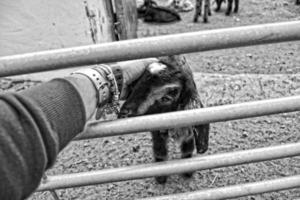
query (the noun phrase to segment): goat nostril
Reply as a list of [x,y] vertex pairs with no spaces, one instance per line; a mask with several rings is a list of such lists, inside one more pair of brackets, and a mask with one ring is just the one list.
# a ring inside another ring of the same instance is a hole
[[119,115],[118,119],[119,118],[126,118],[126,116],[124,115]]
[[130,113],[129,109],[127,109],[123,108],[123,110],[122,108],[118,116],[120,118],[124,118],[128,117],[129,113]]

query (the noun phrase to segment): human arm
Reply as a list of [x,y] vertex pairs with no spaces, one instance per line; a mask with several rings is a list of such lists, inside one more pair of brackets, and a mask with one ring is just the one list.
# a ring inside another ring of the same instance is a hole
[[[29,196],[37,187],[45,170],[52,166],[58,153],[79,133],[83,130],[85,123],[93,114],[96,108],[96,96],[97,92],[92,83],[88,78],[79,74],[76,74],[62,79],[56,79],[19,93],[10,93],[0,95],[0,193],[0,199],[22,199]],[[141,74],[149,62],[139,61],[126,64],[120,64],[124,75],[124,88]],[[126,93],[126,89],[122,89],[122,93]]]

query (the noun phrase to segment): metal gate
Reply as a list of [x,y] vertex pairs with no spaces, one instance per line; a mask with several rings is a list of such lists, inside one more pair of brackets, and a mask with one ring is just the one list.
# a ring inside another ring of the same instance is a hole
[[[81,65],[112,62],[134,59],[178,54],[255,45],[292,41],[300,40],[300,21],[258,25],[188,33],[130,40],[111,43],[93,45],[17,55],[0,57],[0,77],[65,68]],[[300,155],[300,143],[276,146],[219,154],[166,162],[162,165],[155,163],[89,172],[49,176],[39,187],[36,191],[52,190],[64,188],[129,180],[157,176],[174,174],[192,171],[230,166],[276,159]],[[117,120],[109,122],[96,122],[90,123],[87,130],[75,139],[82,139],[103,137],[147,131],[202,124],[261,116],[280,113],[300,111],[300,95],[296,96],[213,107],[148,116]],[[300,175],[271,180],[187,193],[149,198],[158,200],[169,199],[219,199],[230,198],[300,187]]]

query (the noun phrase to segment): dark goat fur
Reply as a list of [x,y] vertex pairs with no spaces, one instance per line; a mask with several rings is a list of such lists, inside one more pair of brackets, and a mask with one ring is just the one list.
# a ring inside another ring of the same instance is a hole
[[[233,1],[234,1],[235,6],[234,8],[234,12],[237,13],[239,8],[239,0],[231,0],[227,0],[227,9],[225,14],[228,15],[230,15],[231,14]],[[217,13],[220,9],[222,4],[225,0],[216,0],[217,6],[217,8],[215,10]]]
[[140,8],[138,10],[138,15],[140,18],[143,17],[145,22],[168,23],[176,21],[180,21],[181,19],[180,15],[174,10],[166,8],[159,6],[152,0],[145,0],[145,1],[144,5]]
[[[123,105],[120,112],[120,117],[127,117],[159,113],[198,108],[202,108],[203,106],[200,100],[195,83],[193,79],[193,75],[191,70],[183,57],[177,56],[170,57],[164,57],[159,59],[159,62],[167,66],[168,67],[156,73],[151,72],[148,68],[144,73],[132,86],[131,93]],[[197,153],[202,153],[206,152],[208,148],[209,130],[209,124],[183,128],[171,130],[152,131],[153,147],[153,152],[155,161],[158,162],[167,160],[167,141],[169,136],[173,135],[176,139],[180,139],[181,145],[182,158],[191,158],[196,145]],[[157,183],[165,183],[167,178],[164,176],[162,177],[156,177]],[[190,177],[193,173],[185,173],[186,176]],[[150,104],[144,102],[152,102]]]

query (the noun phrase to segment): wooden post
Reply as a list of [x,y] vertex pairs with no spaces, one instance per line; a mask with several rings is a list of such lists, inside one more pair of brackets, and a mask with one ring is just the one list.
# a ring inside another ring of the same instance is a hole
[[[113,5],[113,0],[79,0],[75,1],[65,0],[54,0],[48,1],[32,0],[28,1],[20,0],[1,0],[0,7],[0,25],[1,29],[0,34],[0,57],[33,52],[88,45],[95,44],[105,43],[121,39],[136,38],[137,19],[135,14],[136,10],[135,0],[117,1],[117,14]],[[71,73],[75,69],[67,69],[58,71],[17,76],[20,79],[48,80],[56,77],[62,77]],[[10,70],[10,66],[4,66],[5,70]],[[119,27],[115,23],[117,19],[119,22]]]
[[17,0],[12,1],[8,0],[1,0],[0,9],[0,25],[1,29],[0,34],[0,56],[4,56],[32,52],[69,47],[80,46],[108,42],[115,40],[114,32],[112,29],[113,25],[112,12],[112,8],[107,5],[109,1],[87,0],[80,0],[76,1],[64,0],[55,0],[47,1],[31,0],[29,1]]
[[112,0],[114,3],[116,15],[116,20],[117,20],[116,24],[116,28],[119,34],[119,39],[121,40],[128,39],[137,38],[137,13],[136,0]]

